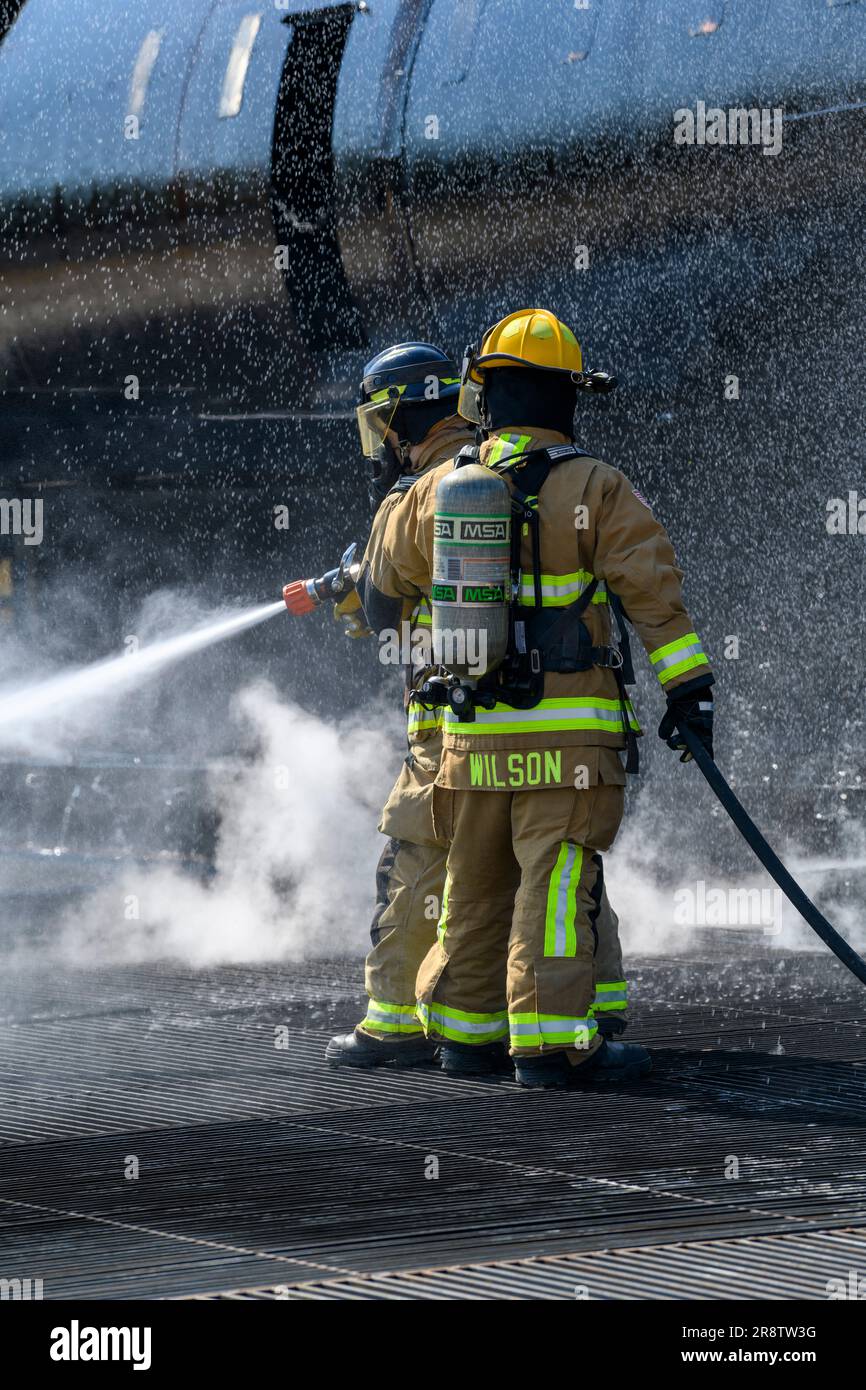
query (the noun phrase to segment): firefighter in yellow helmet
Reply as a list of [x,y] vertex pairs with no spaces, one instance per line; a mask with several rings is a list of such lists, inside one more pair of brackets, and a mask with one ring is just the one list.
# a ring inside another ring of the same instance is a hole
[[[630,1079],[651,1069],[645,1048],[606,1039],[598,1027],[598,923],[603,855],[615,838],[623,811],[625,768],[635,771],[637,723],[626,689],[630,663],[624,614],[640,635],[669,703],[659,731],[675,749],[683,747],[676,723],[685,720],[711,749],[713,675],[682,600],[680,572],[667,533],[621,472],[573,445],[573,420],[578,390],[610,390],[611,378],[584,370],[580,347],[572,331],[548,311],[529,309],[510,315],[485,334],[479,353],[466,353],[459,410],[484,430],[480,451],[465,450],[422,478],[389,517],[383,542],[372,560],[371,581],[380,595],[432,599],[435,641],[440,604],[451,622],[468,592],[465,621],[499,597],[500,586],[469,581],[485,551],[445,554],[443,539],[481,534],[460,513],[459,469],[478,495],[494,474],[512,522],[506,645],[477,680],[440,670],[415,688],[419,710],[444,710],[443,755],[435,783],[433,818],[438,833],[450,842],[444,898],[436,939],[417,976],[418,1008],[428,1036],[440,1042],[443,1069],[462,1070],[467,1058],[509,1042],[519,1082],[530,1087],[581,1084],[588,1078]],[[437,519],[439,488],[448,499]]]
[[[388,838],[377,868],[377,901],[371,929],[372,948],[366,960],[365,981],[369,1001],[365,1017],[350,1034],[333,1037],[325,1053],[331,1065],[369,1067],[387,1064],[416,1065],[433,1059],[433,1045],[427,1042],[415,1007],[415,985],[418,968],[435,939],[445,882],[447,842],[432,824],[433,786],[442,753],[442,708],[425,709],[415,703],[408,708],[407,756],[385,806],[379,828]],[[429,647],[431,614],[426,597],[387,600],[369,584],[371,561],[381,546],[389,516],[422,476],[474,440],[476,430],[453,413],[458,392],[458,370],[442,351],[427,344],[405,343],[386,349],[365,366],[358,417],[363,451],[372,463],[371,497],[376,510],[363,562],[351,568],[352,589],[335,611],[358,636],[370,633],[361,604],[363,595],[378,628],[400,627],[405,646],[420,658]],[[600,881],[598,913],[600,1026],[613,1032],[626,1027],[626,992],[616,918]],[[488,1070],[491,1058],[473,1053],[465,1068]],[[303,607],[308,585],[293,586]],[[407,692],[419,672],[407,670]]]

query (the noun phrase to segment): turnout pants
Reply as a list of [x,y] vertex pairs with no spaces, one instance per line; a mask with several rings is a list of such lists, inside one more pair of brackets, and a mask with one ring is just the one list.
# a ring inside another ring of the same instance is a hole
[[[584,789],[557,788],[522,791],[436,789],[435,820],[437,831],[450,841],[443,906],[435,940],[418,973],[418,1012],[428,1036],[474,1045],[508,1039],[512,1056],[564,1051],[578,1065],[601,1045],[596,1012],[620,1012],[625,993],[618,944],[612,957],[608,948],[605,980],[598,974],[600,918],[604,896],[602,853],[612,845],[622,817],[623,786],[599,783]],[[608,926],[617,921],[608,907]]]
[[371,929],[372,949],[366,959],[365,984],[369,999],[366,1017],[359,1026],[364,1032],[392,1041],[421,1034],[422,1028],[416,1012],[416,977],[419,966],[436,938],[436,926],[441,913],[449,842],[438,834],[433,821],[433,783],[439,766],[441,735],[414,747],[412,761],[405,763],[386,803],[379,829],[389,837],[377,868],[377,902]]

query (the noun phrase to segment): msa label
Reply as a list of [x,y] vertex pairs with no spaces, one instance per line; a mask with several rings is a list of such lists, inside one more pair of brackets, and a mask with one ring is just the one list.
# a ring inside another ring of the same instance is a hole
[[457,603],[458,587],[456,584],[443,584],[439,583],[432,586],[431,591],[431,598],[434,603]]
[[464,583],[462,587],[461,601],[462,605],[473,604],[503,604],[506,600],[505,588],[501,585],[480,585]]
[[461,544],[486,544],[507,542],[510,537],[510,518],[495,518],[437,515],[434,520],[434,534],[435,538]]
[[461,606],[502,605],[508,601],[506,587],[501,584],[484,584],[463,583],[459,584],[433,584],[431,591],[431,598],[434,603],[452,604]]

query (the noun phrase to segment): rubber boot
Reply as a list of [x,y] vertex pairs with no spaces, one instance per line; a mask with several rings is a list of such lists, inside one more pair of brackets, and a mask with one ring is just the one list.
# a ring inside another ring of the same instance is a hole
[[358,1068],[372,1068],[392,1064],[398,1067],[411,1067],[433,1063],[435,1056],[435,1046],[422,1035],[413,1035],[398,1041],[387,1039],[379,1040],[356,1028],[351,1034],[333,1037],[326,1047],[325,1059],[331,1066],[348,1066]]
[[485,1075],[512,1071],[505,1044],[501,1043],[469,1044],[447,1041],[440,1044],[440,1063],[442,1071],[452,1075]]
[[647,1050],[638,1044],[605,1041],[587,1061],[577,1066],[572,1065],[564,1052],[515,1059],[517,1080],[522,1086],[560,1088],[633,1081],[647,1074],[652,1068],[651,1057]]

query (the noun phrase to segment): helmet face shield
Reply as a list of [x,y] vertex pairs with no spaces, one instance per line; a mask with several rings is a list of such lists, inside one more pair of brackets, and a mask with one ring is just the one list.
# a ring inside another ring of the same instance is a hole
[[385,442],[400,403],[400,391],[396,388],[375,393],[382,399],[373,399],[357,407],[355,412],[359,431],[362,452],[365,457],[372,459],[378,457],[380,449]]
[[462,381],[457,406],[458,414],[464,419],[477,425],[482,425],[481,410],[481,398],[483,390],[482,384],[469,379]]
[[466,420],[477,425],[481,425],[481,398],[483,390],[483,377],[476,365],[476,351],[471,347],[466,347],[461,368],[460,388],[457,405],[458,414]]

